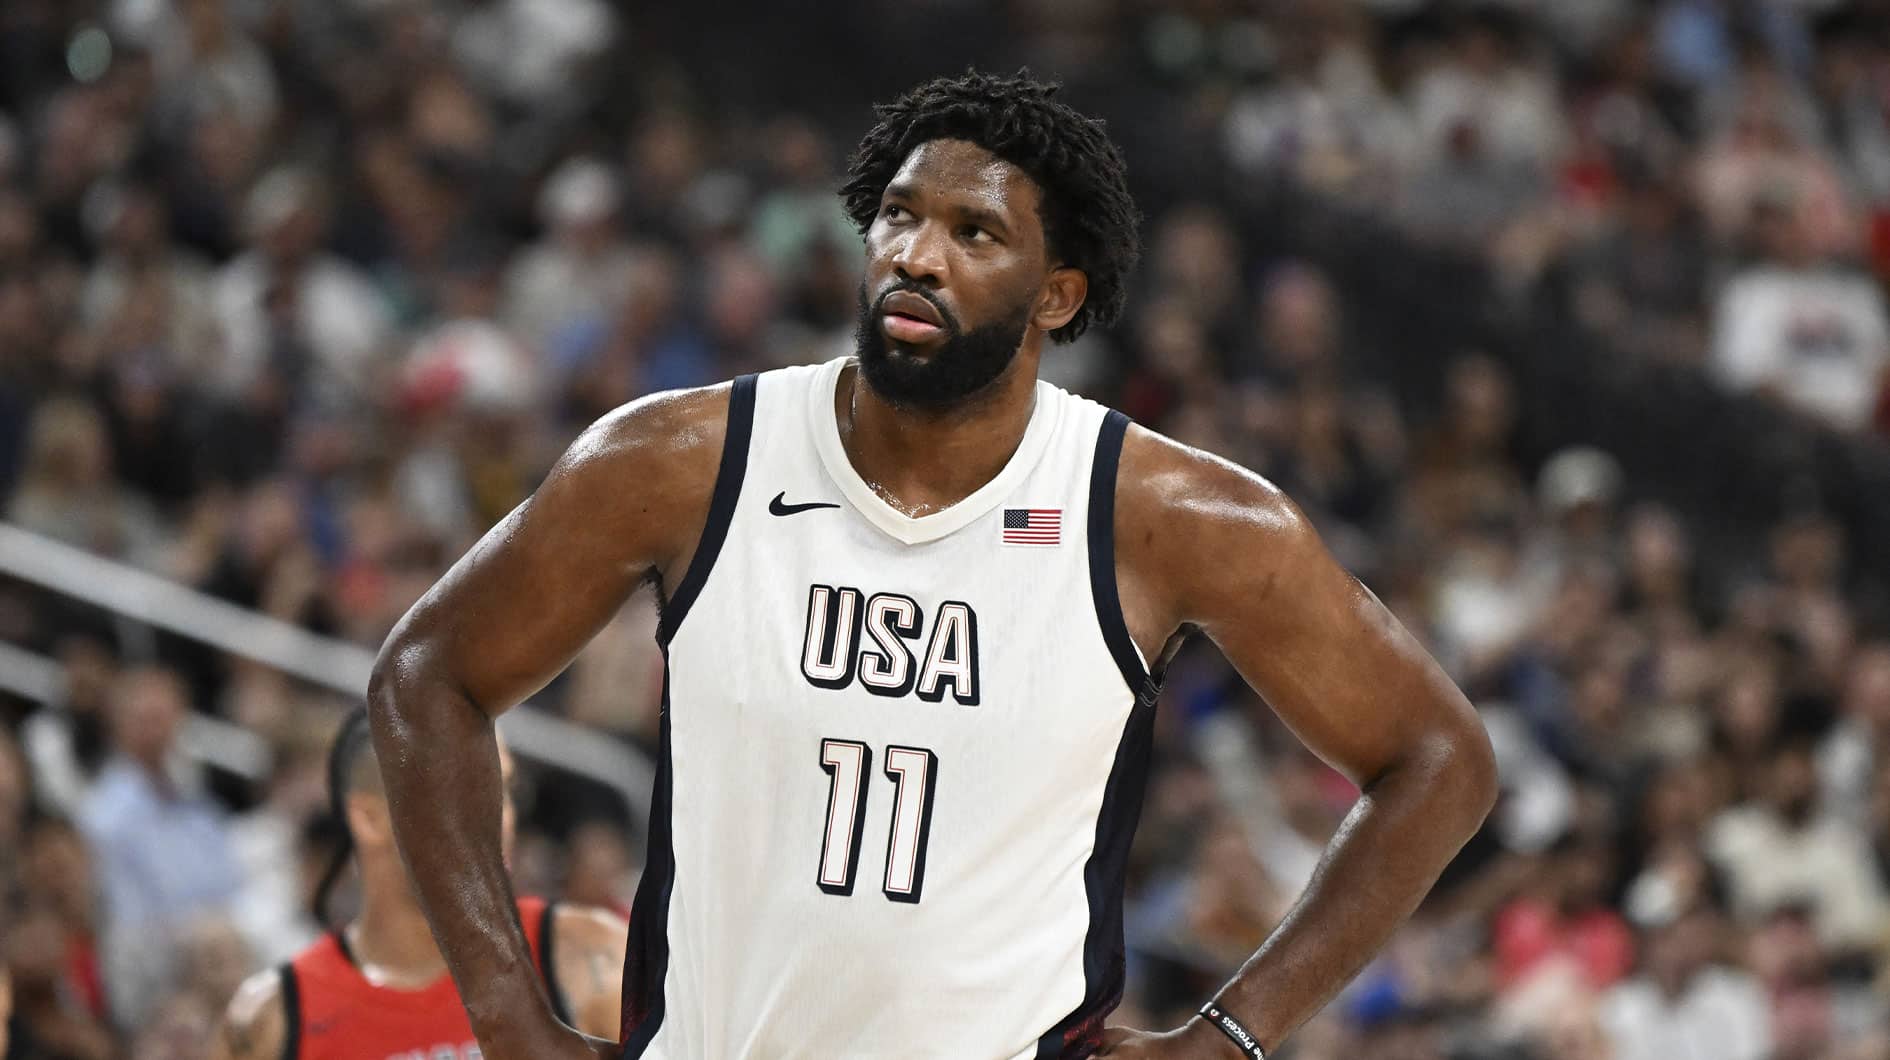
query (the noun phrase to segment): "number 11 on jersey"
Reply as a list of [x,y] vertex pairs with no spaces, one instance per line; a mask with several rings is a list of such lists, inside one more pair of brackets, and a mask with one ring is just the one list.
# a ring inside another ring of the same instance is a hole
[[[937,756],[927,749],[893,745],[886,747],[884,774],[896,786],[882,890],[889,900],[916,904],[921,899],[937,769]],[[856,741],[828,738],[821,742],[821,768],[831,777],[818,880],[821,890],[834,895],[852,895],[868,802],[872,757],[871,747]]]

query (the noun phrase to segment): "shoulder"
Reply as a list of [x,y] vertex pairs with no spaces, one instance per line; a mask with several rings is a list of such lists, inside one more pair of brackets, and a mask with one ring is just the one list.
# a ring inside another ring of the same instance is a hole
[[733,386],[732,382],[709,387],[658,393],[621,406],[592,424],[567,448],[529,505],[537,509],[553,508],[607,535],[631,534],[625,542],[670,528],[680,533],[694,533],[707,513],[728,430]]
[[1280,530],[1292,530],[1303,524],[1303,516],[1281,490],[1261,476],[1233,462],[1131,423],[1125,435],[1117,486],[1119,507],[1125,510],[1149,510],[1163,515],[1210,520],[1232,518]]
[[1115,557],[1124,610],[1134,609],[1148,635],[1166,637],[1174,630],[1199,629],[1213,636],[1231,622],[1263,636],[1297,626],[1305,608],[1350,598],[1357,584],[1339,569],[1307,517],[1280,489],[1259,475],[1232,462],[1132,424],[1125,436],[1116,484]]
[[1304,514],[1281,490],[1260,475],[1229,461],[1133,424],[1125,436],[1116,484],[1118,556],[1140,571],[1152,569],[1185,582],[1192,576],[1224,576],[1228,557],[1241,555],[1244,569],[1278,569],[1324,549]]
[[278,969],[272,968],[254,974],[243,982],[228,1004],[217,1036],[214,1055],[221,1060],[271,1060],[284,1055],[289,1022],[282,979]]
[[671,485],[713,476],[727,432],[734,384],[726,382],[715,386],[654,394],[623,405],[597,420],[573,441],[553,471],[553,477],[593,479],[632,473],[641,485]]

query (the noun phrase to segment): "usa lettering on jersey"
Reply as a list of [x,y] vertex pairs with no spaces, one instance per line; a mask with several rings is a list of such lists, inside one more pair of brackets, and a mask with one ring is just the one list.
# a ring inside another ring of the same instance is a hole
[[817,688],[838,690],[858,683],[875,696],[898,697],[914,694],[926,702],[941,702],[949,694],[959,705],[976,706],[980,701],[977,614],[967,602],[952,600],[939,603],[927,632],[925,609],[909,595],[893,592],[866,593],[861,588],[814,584],[810,588],[801,665],[804,677]]

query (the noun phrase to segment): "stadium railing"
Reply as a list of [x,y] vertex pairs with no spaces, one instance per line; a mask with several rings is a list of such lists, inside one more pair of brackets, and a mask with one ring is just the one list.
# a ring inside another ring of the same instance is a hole
[[[136,568],[100,557],[0,520],[0,574],[78,600],[138,624],[193,640],[357,701],[365,695],[375,653],[359,645],[319,635]],[[543,768],[573,774],[607,788],[623,801],[631,821],[647,821],[655,764],[635,748],[527,703],[512,709],[498,723],[514,753]],[[271,765],[269,747],[259,734],[194,711],[180,740],[189,756],[250,779],[265,777]],[[0,644],[0,690],[60,710],[65,677],[58,663],[12,645]]]

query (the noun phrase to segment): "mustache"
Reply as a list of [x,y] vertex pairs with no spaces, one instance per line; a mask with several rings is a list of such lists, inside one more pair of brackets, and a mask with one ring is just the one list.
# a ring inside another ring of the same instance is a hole
[[897,281],[879,293],[873,302],[872,311],[875,316],[883,314],[885,300],[893,294],[902,292],[917,295],[929,303],[937,312],[947,332],[954,334],[960,333],[961,329],[956,318],[946,306],[934,295],[922,286],[908,281]]

